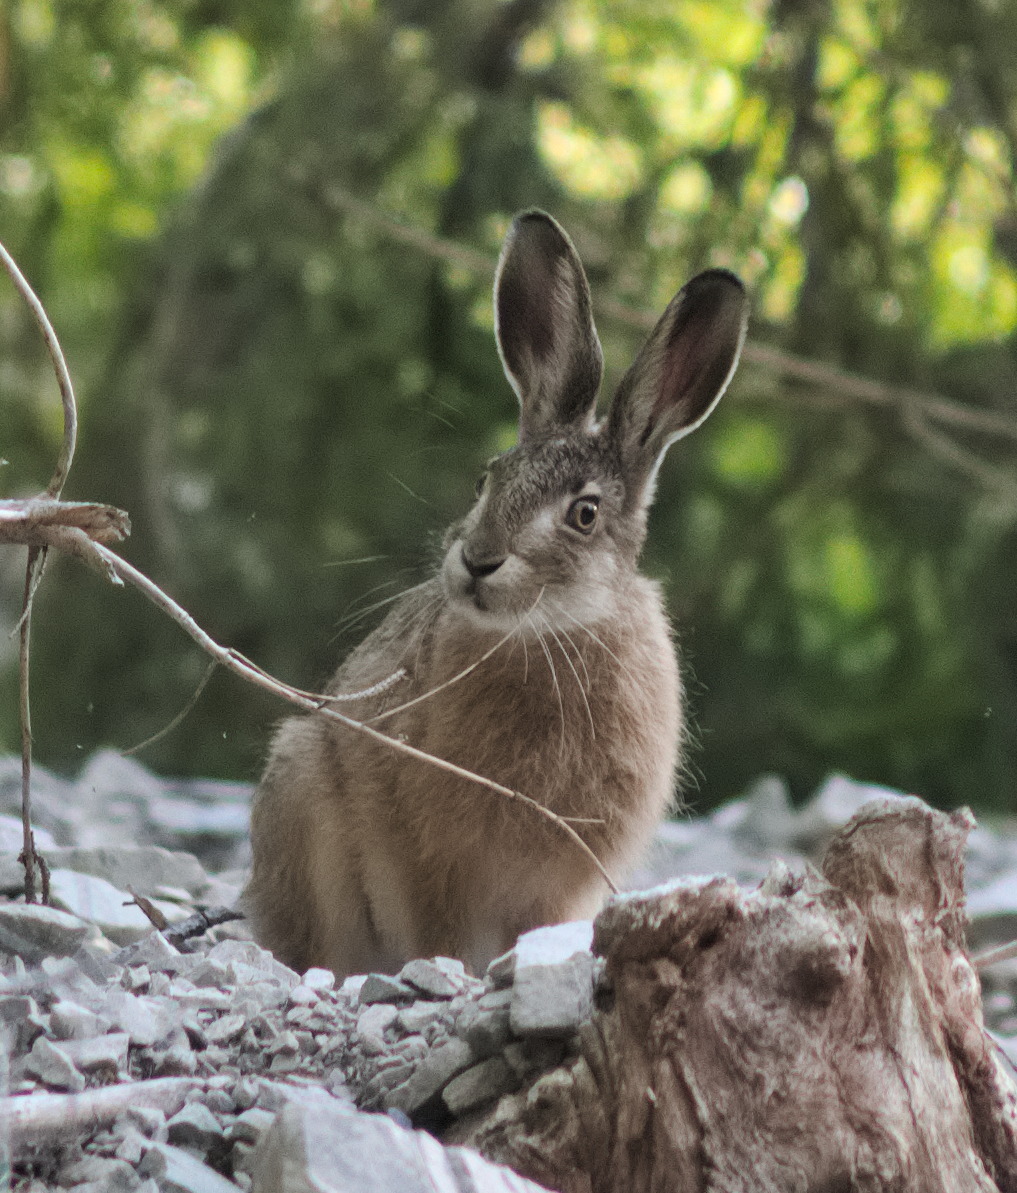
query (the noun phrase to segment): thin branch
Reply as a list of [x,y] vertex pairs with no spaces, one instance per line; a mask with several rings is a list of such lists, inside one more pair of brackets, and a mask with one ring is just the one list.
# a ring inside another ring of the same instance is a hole
[[[31,824],[31,740],[29,665],[31,614],[35,593],[41,580],[46,557],[45,550],[30,546],[28,554],[22,613],[19,624],[19,699],[21,727],[23,848],[21,856],[25,870],[25,903],[35,903],[35,866],[37,858]],[[60,392],[64,418],[64,430],[61,448],[56,467],[46,491],[50,498],[59,499],[73,459],[77,433],[77,414],[73,386],[63,353],[54,330],[40,300],[5,247],[0,242],[0,258],[18,292],[31,310],[39,326],[54,367]]]
[[157,732],[141,742],[133,746],[119,751],[124,756],[132,756],[167,736],[183,721],[196,705],[219,664],[214,659],[205,671],[192,695],[184,706],[170,722]]
[[46,491],[50,497],[59,498],[73,459],[77,434],[77,414],[73,386],[63,353],[54,330],[41,302],[4,245],[0,242],[0,258],[19,293],[31,310],[39,326],[54,367],[60,391],[64,418],[64,431],[61,449],[56,468]]
[[[840,394],[846,398],[870,405],[917,408],[927,418],[970,432],[1005,438],[1017,442],[1017,421],[1007,416],[954,401],[937,394],[895,385],[865,377],[823,362],[805,359],[773,346],[751,340],[744,343],[742,362]],[[354,196],[338,185],[330,185],[325,191],[326,202],[369,224],[389,238],[436,259],[446,261],[482,275],[493,276],[496,264],[494,257],[455,242],[435,236],[421,228],[403,223],[396,217]],[[609,299],[594,299],[597,310],[605,317],[642,331],[648,331],[656,324],[657,316]]]
[[90,539],[86,533],[74,526],[51,525],[35,527],[35,538],[48,546],[72,554],[105,574],[117,583],[128,583],[137,588],[174,621],[209,655],[234,674],[305,710],[327,718],[396,751],[528,807],[568,835],[597,869],[613,893],[619,889],[601,861],[575,829],[571,818],[560,816],[531,797],[417,748],[323,704],[321,698],[312,699],[253,665],[236,652],[219,644],[197,624],[194,618],[145,575],[105,546]]
[[1007,944],[989,949],[971,957],[971,962],[974,968],[980,971],[1000,962],[1017,959],[1017,941],[1012,941]]

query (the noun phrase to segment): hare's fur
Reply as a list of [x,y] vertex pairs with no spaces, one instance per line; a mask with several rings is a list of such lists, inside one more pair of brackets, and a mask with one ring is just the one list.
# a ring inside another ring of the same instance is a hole
[[[343,709],[416,747],[530,796],[574,825],[608,871],[620,878],[648,841],[671,799],[683,728],[681,682],[659,587],[636,571],[656,467],[670,440],[699,424],[719,397],[734,368],[744,331],[744,298],[736,279],[719,271],[701,276],[674,300],[621,387],[606,421],[597,425],[592,414],[601,368],[585,279],[571,243],[549,216],[526,212],[509,233],[496,286],[499,348],[522,407],[520,445],[491,463],[484,491],[466,520],[449,530],[440,574],[406,595],[336,673],[330,693],[384,689]],[[297,970],[320,964],[341,973],[396,970],[411,956],[461,957],[476,973],[532,926],[593,915],[606,893],[602,876],[560,827],[516,801],[405,756],[322,717],[290,718],[279,730],[253,809],[254,869],[244,898],[259,940]]]

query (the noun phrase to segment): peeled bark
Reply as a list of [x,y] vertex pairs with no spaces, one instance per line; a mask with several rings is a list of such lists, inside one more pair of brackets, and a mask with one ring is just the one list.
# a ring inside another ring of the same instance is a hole
[[793,875],[778,863],[760,889],[747,893],[725,878],[690,880],[611,901],[595,923],[594,949],[606,962],[597,1010],[581,1034],[579,1056],[457,1133],[458,1140],[562,1193],[801,1193],[1017,1191],[1017,1092],[982,1025],[979,981],[964,950],[963,850],[972,819],[966,810],[946,816],[910,799],[868,805],[830,845],[820,874]]

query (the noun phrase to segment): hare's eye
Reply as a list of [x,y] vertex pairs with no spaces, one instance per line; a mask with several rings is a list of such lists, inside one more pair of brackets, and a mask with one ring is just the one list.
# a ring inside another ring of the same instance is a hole
[[592,496],[585,496],[576,499],[570,506],[566,515],[566,523],[571,527],[585,534],[591,533],[596,523],[599,505],[599,498]]
[[486,486],[487,478],[487,472],[481,474],[476,483],[475,488],[475,492],[477,499],[481,496]]

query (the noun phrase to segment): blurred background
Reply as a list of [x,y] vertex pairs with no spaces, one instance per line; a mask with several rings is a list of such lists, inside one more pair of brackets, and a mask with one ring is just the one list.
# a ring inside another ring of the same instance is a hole
[[[314,687],[384,611],[370,608],[426,575],[445,524],[468,506],[482,462],[515,441],[515,406],[491,337],[490,272],[511,214],[533,204],[551,210],[573,234],[591,276],[608,363],[608,391],[634,354],[646,323],[691,273],[714,264],[736,269],[753,289],[751,343],[734,386],[706,427],[673,451],[663,470],[644,567],[664,581],[688,669],[697,735],[693,805],[704,810],[768,770],[784,776],[800,799],[831,769],[914,791],[939,804],[1012,812],[1017,798],[1017,0],[7,0],[0,8],[0,235],[46,302],[76,380],[83,424],[67,497],[113,502],[129,510],[135,529],[124,550],[216,635],[285,680]],[[194,693],[208,660],[135,592],[118,590],[72,561],[52,559],[35,612],[32,709],[38,760],[70,772],[99,745],[129,746],[166,725]],[[53,375],[29,314],[4,280],[0,300],[0,496],[28,495],[46,486],[60,444],[61,418]],[[141,757],[165,773],[255,778],[281,704],[219,672],[183,723]],[[0,751],[18,748],[15,644],[0,636]],[[0,557],[0,623],[14,626],[24,577],[21,552]]]

